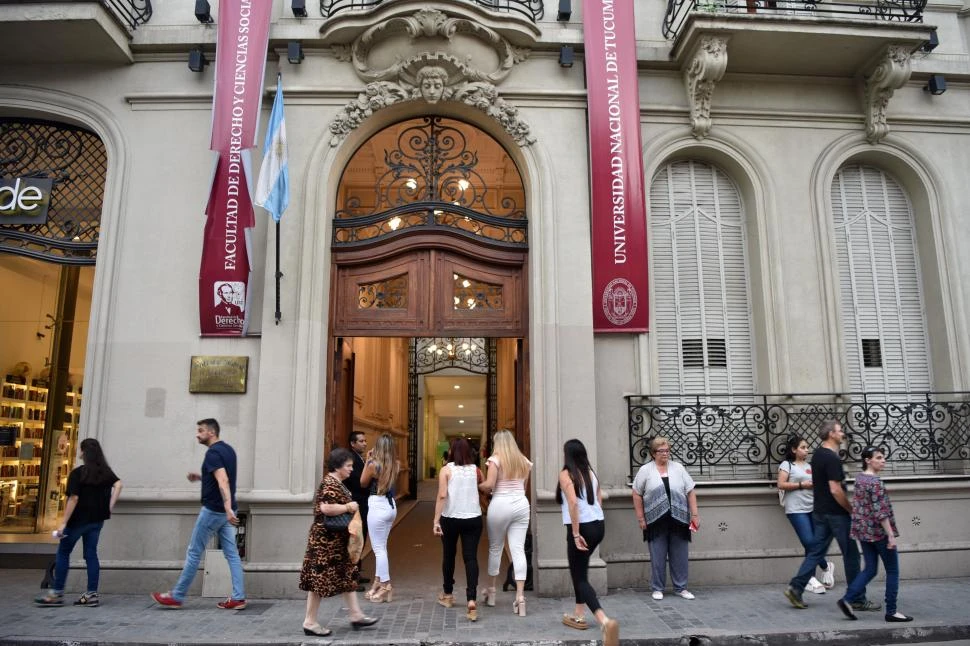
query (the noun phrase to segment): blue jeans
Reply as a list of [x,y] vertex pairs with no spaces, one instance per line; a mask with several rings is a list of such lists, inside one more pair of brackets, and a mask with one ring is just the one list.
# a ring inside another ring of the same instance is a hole
[[[790,513],[786,515],[807,555],[813,539],[814,533],[814,524],[811,513]],[[829,567],[827,561],[823,559],[820,563],[820,567],[825,568]]]
[[221,547],[229,566],[232,585],[232,598],[238,600],[245,599],[243,572],[241,560],[238,553],[235,535],[235,529],[228,521],[224,511],[216,512],[203,507],[198,516],[186,553],[186,561],[178,581],[171,591],[172,597],[178,601],[183,601],[196,574],[207,544],[214,534],[219,533]]
[[[831,514],[813,513],[814,530],[813,538],[807,554],[794,578],[790,582],[790,587],[800,593],[805,587],[817,568],[823,561],[833,538],[838,542],[843,558],[846,581],[854,581],[860,571],[860,561],[857,543],[849,537],[851,520],[849,514]],[[865,602],[865,584],[859,589],[854,591],[855,597],[846,597],[849,602]]]
[[882,559],[886,572],[885,609],[885,615],[892,615],[896,613],[899,582],[898,553],[896,549],[889,549],[887,538],[877,542],[870,542],[860,541],[864,558],[864,569],[849,584],[845,597],[847,599],[864,598],[865,587],[876,575],[878,571],[878,560]]
[[78,540],[83,540],[83,556],[87,566],[87,592],[97,592],[99,584],[100,566],[97,551],[97,547],[101,530],[103,526],[103,521],[99,521],[65,528],[65,536],[61,539],[56,553],[53,589],[54,593],[63,593],[69,569],[70,556]]

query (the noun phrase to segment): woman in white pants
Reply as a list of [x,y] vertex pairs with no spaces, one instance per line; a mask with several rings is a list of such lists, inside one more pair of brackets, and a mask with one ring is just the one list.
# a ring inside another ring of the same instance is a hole
[[511,432],[506,429],[495,434],[493,440],[494,448],[493,455],[487,459],[487,477],[479,486],[481,491],[492,494],[486,521],[489,539],[489,551],[488,572],[491,578],[491,586],[481,591],[488,606],[495,606],[496,578],[499,573],[503,545],[507,539],[513,566],[516,586],[516,597],[512,607],[513,613],[523,617],[527,615],[524,591],[527,569],[524,545],[530,518],[530,505],[525,493],[525,487],[533,464],[520,451]]
[[376,603],[392,601],[392,587],[390,579],[387,545],[389,534],[397,514],[394,487],[400,468],[393,439],[387,434],[383,434],[378,439],[375,446],[369,453],[360,480],[361,486],[369,488],[367,523],[372,547],[375,557],[375,575],[372,587],[364,596],[369,600]]

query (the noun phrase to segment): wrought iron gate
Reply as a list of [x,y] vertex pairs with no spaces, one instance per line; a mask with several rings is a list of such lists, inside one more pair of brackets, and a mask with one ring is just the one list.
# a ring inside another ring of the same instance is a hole
[[486,375],[487,421],[489,449],[492,437],[496,431],[497,417],[497,344],[495,339],[478,337],[421,337],[409,339],[408,410],[408,436],[407,455],[409,467],[409,499],[417,496],[418,469],[419,403],[419,376],[436,372],[448,368],[457,368],[475,374]]

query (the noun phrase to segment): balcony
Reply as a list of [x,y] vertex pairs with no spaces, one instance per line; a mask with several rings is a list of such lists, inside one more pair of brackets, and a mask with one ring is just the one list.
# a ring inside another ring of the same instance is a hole
[[716,85],[726,73],[761,74],[857,79],[862,87],[866,137],[873,145],[882,140],[889,131],[885,115],[891,94],[907,82],[911,73],[910,60],[914,52],[929,41],[935,27],[921,24],[927,0],[861,0],[847,1],[807,0],[669,0],[662,31],[672,42],[671,58],[673,65],[683,73],[690,106],[692,134],[699,139],[706,137],[711,128],[711,105]]
[[[543,0],[466,0],[466,1],[484,8],[489,11],[517,15],[535,23],[543,17],[544,13]],[[321,15],[325,18],[329,18],[342,12],[360,10],[367,10],[383,4],[386,0],[321,0]]]
[[843,462],[857,464],[863,449],[869,445],[885,449],[887,460],[885,475],[914,476],[970,475],[970,392],[924,393],[798,394],[627,396],[631,477],[649,458],[648,439],[662,435],[670,440],[672,458],[684,465],[696,480],[728,482],[774,481],[790,435],[799,435],[808,441],[813,451],[818,446],[817,429],[828,419],[840,420],[846,433],[846,445],[841,452]]
[[129,46],[132,33],[138,26],[147,23],[152,15],[151,0],[72,0],[57,2],[45,2],[34,0],[0,0],[0,40],[4,45],[4,62],[33,63],[57,63],[70,62],[93,63],[127,63],[133,61]]

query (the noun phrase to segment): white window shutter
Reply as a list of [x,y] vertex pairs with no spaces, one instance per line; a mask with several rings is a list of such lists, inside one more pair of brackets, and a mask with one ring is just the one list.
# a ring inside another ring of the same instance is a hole
[[713,165],[698,161],[681,161],[664,166],[653,178],[650,191],[650,241],[655,300],[654,307],[654,334],[656,338],[660,393],[665,395],[753,393],[754,379],[744,220],[739,192],[733,182]]
[[[853,392],[902,392],[931,390],[931,373],[913,214],[909,199],[902,187],[894,178],[877,167],[850,165],[839,170],[832,184],[834,227],[845,356],[850,388]],[[864,346],[868,343],[871,349],[873,339],[878,339],[881,365],[867,367]]]

